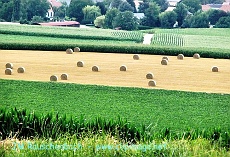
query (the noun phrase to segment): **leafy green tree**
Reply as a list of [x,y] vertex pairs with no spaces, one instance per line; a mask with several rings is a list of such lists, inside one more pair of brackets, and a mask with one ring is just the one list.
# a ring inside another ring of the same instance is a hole
[[230,28],[230,16],[226,16],[228,17],[221,17],[216,24],[215,27],[222,28]]
[[13,11],[11,21],[19,21],[21,16],[21,0],[13,0]]
[[138,12],[140,13],[144,13],[146,9],[150,8],[149,7],[149,3],[148,0],[143,0],[143,2],[140,2],[140,4],[138,8]]
[[173,11],[168,11],[166,12],[162,12],[159,16],[160,21],[161,23],[161,27],[164,28],[173,28],[173,26],[176,22],[177,18],[177,14]]
[[27,20],[31,21],[30,20],[34,17],[32,16],[41,16],[43,19],[46,15],[47,11],[50,7],[50,5],[48,1],[46,0],[27,0],[26,4]]
[[146,9],[144,13],[145,17],[143,18],[141,23],[143,24],[141,25],[149,26],[153,27],[158,26],[159,20],[160,9],[159,5],[154,2],[150,2],[152,3],[149,3],[149,7]]
[[196,13],[191,17],[190,22],[190,28],[208,28],[209,26],[209,22],[207,14],[204,12],[198,12]]
[[82,10],[85,6],[89,5],[93,5],[93,2],[90,0],[71,0],[71,1],[67,10],[67,16],[69,16],[71,18],[76,18],[76,20],[80,22],[84,19],[84,15]]
[[94,5],[92,6],[87,5],[87,7],[86,5],[83,9],[84,19],[85,21],[89,21],[90,23],[94,23],[93,22],[96,18],[97,17],[101,15],[101,11],[100,8]]
[[152,2],[156,2],[160,7],[161,8],[161,12],[163,12],[168,8],[169,4],[167,0],[152,0]]
[[108,28],[112,29],[113,27],[112,22],[113,24],[114,19],[119,13],[120,12],[117,8],[113,8],[109,10],[108,10],[105,16],[105,28]]
[[222,17],[228,16],[227,15],[227,13],[221,10],[211,9],[208,11],[207,11],[209,22],[210,20],[210,24],[215,25],[218,20]]
[[10,22],[12,18],[13,8],[13,1],[7,0],[3,0],[5,1],[1,1],[0,12],[0,19],[2,19],[6,21]]
[[119,27],[123,30],[136,30],[138,26],[138,19],[134,16],[133,12],[127,11],[123,12],[121,12],[114,18],[113,25],[114,28]]
[[47,0],[3,0],[1,1],[0,2],[0,18],[1,18],[7,21],[15,21],[28,20],[30,21],[33,17],[34,16],[40,16],[43,18],[45,18],[47,11],[50,8],[49,3]]
[[139,11],[138,12],[142,13],[146,12],[144,11],[149,8],[149,4],[152,3],[156,3],[160,8],[160,12],[163,12],[168,8],[169,4],[167,0],[143,0],[143,2],[140,2],[139,8],[138,9]]
[[106,9],[110,9],[108,8],[110,7],[113,0],[103,0],[103,2],[105,6]]
[[126,1],[125,1],[121,3],[118,8],[120,10],[118,11],[124,12],[125,11],[129,11],[134,12],[134,10],[132,6]]
[[111,8],[118,8],[119,6],[123,1],[124,0],[112,0],[111,4],[110,5]]
[[133,12],[136,13],[137,12],[136,7],[134,1],[135,0],[127,0],[127,1],[133,8]]
[[194,13],[198,11],[199,9],[200,11],[202,7],[201,6],[201,2],[198,0],[191,0],[193,1],[189,0],[182,0],[181,2],[187,6],[189,12]]
[[33,17],[31,21],[33,23],[39,23],[43,22],[43,18],[40,16],[33,16]]
[[102,16],[103,15],[105,15],[107,10],[105,6],[105,3],[103,2],[97,2],[96,5],[97,6],[100,8]]
[[27,8],[26,10],[27,6],[27,0],[21,0],[21,10],[20,8],[21,12],[20,22],[22,20],[23,21],[27,21],[28,23],[27,14]]
[[100,28],[104,28],[105,20],[105,15],[101,15],[103,16],[98,16],[94,21],[94,23],[95,27]]
[[177,20],[179,28],[183,23],[188,14],[188,10],[186,6],[182,3],[178,3],[176,7],[173,11],[175,11],[177,15]]
[[54,17],[55,17],[59,18],[64,19],[66,15],[66,11],[68,6],[66,2],[62,2],[62,5],[59,7],[58,8],[56,7],[53,8],[54,13]]

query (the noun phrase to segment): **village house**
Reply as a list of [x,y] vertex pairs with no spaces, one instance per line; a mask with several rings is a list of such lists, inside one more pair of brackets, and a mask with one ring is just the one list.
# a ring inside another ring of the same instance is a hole
[[226,1],[222,3],[224,4],[210,4],[202,5],[202,11],[207,11],[211,9],[221,10],[226,12],[230,12],[230,0],[224,0]]
[[46,17],[50,19],[51,20],[53,20],[54,14],[53,8],[56,7],[57,8],[61,6],[62,4],[62,3],[56,0],[48,0],[48,1],[50,4],[50,8],[47,12]]

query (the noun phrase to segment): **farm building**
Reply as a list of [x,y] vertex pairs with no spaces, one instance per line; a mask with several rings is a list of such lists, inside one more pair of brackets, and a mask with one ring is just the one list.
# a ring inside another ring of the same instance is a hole
[[39,23],[39,25],[44,26],[57,26],[72,27],[80,27],[80,23],[76,21],[65,21],[63,22],[53,22],[43,23]]

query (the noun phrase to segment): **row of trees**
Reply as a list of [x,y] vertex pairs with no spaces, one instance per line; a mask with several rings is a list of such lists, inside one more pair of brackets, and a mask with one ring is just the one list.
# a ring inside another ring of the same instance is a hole
[[[137,29],[140,25],[148,27],[154,27],[171,28],[177,25],[179,27],[209,27],[210,24],[219,27],[230,27],[229,20],[230,14],[220,10],[211,10],[207,12],[201,12],[201,4],[212,3],[222,3],[224,0],[183,0],[177,4],[176,8],[172,11],[164,11],[168,8],[168,4],[167,0],[143,0],[137,11],[133,0],[105,0],[102,2],[93,3],[92,0],[71,0],[69,6],[65,2],[60,8],[53,8],[55,15],[55,19],[73,19],[78,21],[83,24],[88,23],[95,23],[96,27],[111,28],[121,27],[121,29],[132,30]],[[44,20],[48,20],[45,18],[48,9],[50,8],[50,3],[46,0],[0,0],[0,18],[4,21],[13,21],[26,20],[31,21],[35,17],[40,17]],[[137,12],[144,13],[144,17],[140,19],[136,18],[133,13]]]
[[0,0],[0,19],[3,21],[18,21],[24,19],[30,21],[33,17],[34,16],[38,16],[45,17],[48,9],[50,8],[49,3],[47,0]]
[[[139,10],[144,13],[145,16],[139,20],[133,16],[130,12],[123,12],[118,8],[109,10],[104,17],[99,16],[95,21],[95,25],[99,27],[110,28],[120,27],[124,29],[132,30],[137,28],[137,25],[141,25],[145,26],[154,27],[171,28],[175,27],[194,28],[207,28],[211,25],[215,25],[217,27],[230,27],[230,23],[229,19],[230,17],[230,13],[227,13],[221,10],[210,10],[206,12],[201,11],[201,2],[198,0],[192,0],[192,4],[190,0],[183,0],[177,4],[176,8],[172,11],[166,11],[162,12],[162,7],[158,3],[154,2],[145,1],[140,5]],[[121,19],[116,17],[126,17],[125,15],[129,16],[130,18]]]

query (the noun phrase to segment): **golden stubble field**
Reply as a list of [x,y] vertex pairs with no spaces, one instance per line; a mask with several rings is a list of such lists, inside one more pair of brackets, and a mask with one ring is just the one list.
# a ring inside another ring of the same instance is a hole
[[[184,60],[178,60],[176,56],[169,56],[169,65],[161,65],[161,60],[163,56],[157,55],[140,55],[140,60],[134,60],[132,54],[120,54],[83,52],[71,54],[66,54],[65,52],[43,51],[13,50],[0,50],[0,78],[5,79],[30,80],[37,81],[49,81],[51,75],[57,75],[59,78],[58,82],[68,82],[82,84],[91,84],[115,86],[140,87],[154,89],[167,89],[171,90],[194,91],[213,93],[230,93],[230,59],[211,59],[206,58],[194,59],[191,57],[185,57]],[[157,87],[148,87],[148,79],[146,79],[146,74],[151,71],[154,75],[154,79],[157,83]],[[5,64],[9,62],[14,64],[13,75],[5,75]],[[21,66],[25,67],[26,70],[24,74],[17,73],[17,68]],[[68,80],[61,80],[59,76],[63,73],[67,73],[69,77]],[[92,66],[96,65],[99,66],[99,72],[92,72]],[[212,72],[211,70],[212,66],[218,66],[220,72]],[[84,67],[77,67],[77,61],[84,61]],[[120,71],[120,65],[127,65],[127,71]]]

